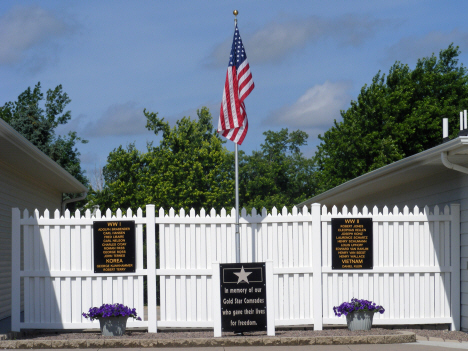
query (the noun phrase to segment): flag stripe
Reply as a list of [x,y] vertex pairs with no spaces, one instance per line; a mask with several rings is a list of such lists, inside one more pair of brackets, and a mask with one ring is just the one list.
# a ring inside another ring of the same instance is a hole
[[254,83],[251,79],[248,83],[241,88],[239,96],[241,96],[242,101],[248,96],[253,89],[254,87]]

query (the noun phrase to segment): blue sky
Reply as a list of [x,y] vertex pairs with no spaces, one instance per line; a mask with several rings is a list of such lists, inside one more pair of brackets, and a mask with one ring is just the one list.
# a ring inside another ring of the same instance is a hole
[[[135,142],[138,149],[145,151],[147,141],[159,141],[158,137],[146,130],[143,109],[158,113],[172,124],[183,116],[196,116],[196,110],[204,105],[210,108],[216,127],[232,38],[234,22],[233,9],[239,10],[238,23],[256,87],[245,102],[249,121],[249,131],[241,149],[248,153],[259,148],[264,139],[262,133],[267,130],[305,130],[309,135],[308,146],[303,148],[304,155],[312,156],[319,141],[317,136],[330,128],[334,120],[340,120],[340,110],[347,109],[364,84],[369,83],[378,71],[387,72],[396,60],[414,67],[418,58],[436,54],[453,42],[462,52],[459,61],[468,65],[468,2],[464,1],[250,1],[138,1],[15,1],[1,0],[0,6],[0,105],[15,100],[21,92],[40,81],[44,91],[61,83],[71,99],[72,120],[58,131],[63,135],[72,129],[90,143],[79,146],[83,166],[90,176],[93,168],[103,166],[110,151],[119,146]],[[234,150],[232,142],[227,142],[228,149]]]

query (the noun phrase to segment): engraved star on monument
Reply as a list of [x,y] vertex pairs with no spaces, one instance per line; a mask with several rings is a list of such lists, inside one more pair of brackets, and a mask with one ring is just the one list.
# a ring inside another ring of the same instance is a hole
[[253,273],[251,272],[245,272],[243,265],[239,273],[233,273],[239,277],[237,284],[243,281],[246,281],[244,282],[249,283],[248,278],[249,275]]

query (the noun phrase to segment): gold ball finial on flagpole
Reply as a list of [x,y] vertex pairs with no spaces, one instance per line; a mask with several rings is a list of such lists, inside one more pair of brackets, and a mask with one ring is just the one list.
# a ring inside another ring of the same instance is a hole
[[238,11],[236,10],[234,10],[233,13],[236,17],[238,15]]

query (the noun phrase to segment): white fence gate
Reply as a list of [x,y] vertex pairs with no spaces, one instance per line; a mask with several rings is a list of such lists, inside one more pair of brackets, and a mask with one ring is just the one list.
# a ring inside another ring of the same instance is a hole
[[[154,205],[147,205],[145,218],[140,208],[135,216],[130,210],[124,215],[119,209],[114,217],[108,210],[105,217],[98,212],[93,218],[88,210],[82,218],[78,210],[72,218],[68,212],[61,218],[57,212],[52,220],[47,210],[41,217],[37,211],[31,218],[26,210],[22,219],[19,210],[13,208],[12,330],[23,328],[83,329],[97,327],[97,322],[89,322],[81,316],[82,312],[104,303],[121,302],[143,312],[143,283],[145,276],[148,283],[148,320],[129,322],[129,327],[147,327],[150,332],[156,332],[157,327],[214,327],[214,314],[217,310],[212,302],[219,287],[212,284],[215,264],[235,262],[235,210],[229,215],[223,210],[217,215],[213,209],[208,215],[203,209],[198,216],[193,209],[187,216],[182,209],[177,215],[172,208],[167,216],[162,209],[156,218]],[[334,316],[332,308],[354,297],[370,299],[386,307],[386,313],[375,317],[374,324],[419,324],[450,323],[453,331],[460,329],[460,205],[443,208],[443,214],[436,205],[432,214],[427,207],[421,212],[416,206],[411,214],[406,206],[401,214],[396,207],[391,214],[386,207],[379,213],[376,207],[370,213],[365,206],[360,213],[356,207],[350,213],[345,206],[340,214],[334,206],[331,213],[315,204],[309,209],[297,210],[257,214],[254,209],[250,216],[243,210],[241,216],[241,262],[273,261],[273,286],[274,308],[274,322],[275,326],[312,325],[319,330],[323,324],[345,324],[345,320]],[[135,221],[137,227],[136,272],[123,274],[95,274],[93,270],[92,221],[126,218]],[[373,219],[373,241],[374,267],[368,270],[335,270],[331,268],[331,218],[364,217]],[[160,319],[156,320],[156,276],[160,278]],[[143,227],[146,223],[147,261],[143,262]],[[159,225],[159,255],[155,251],[155,225]],[[22,295],[24,304],[24,321],[20,321]],[[160,259],[160,268],[156,270],[156,259]]]

